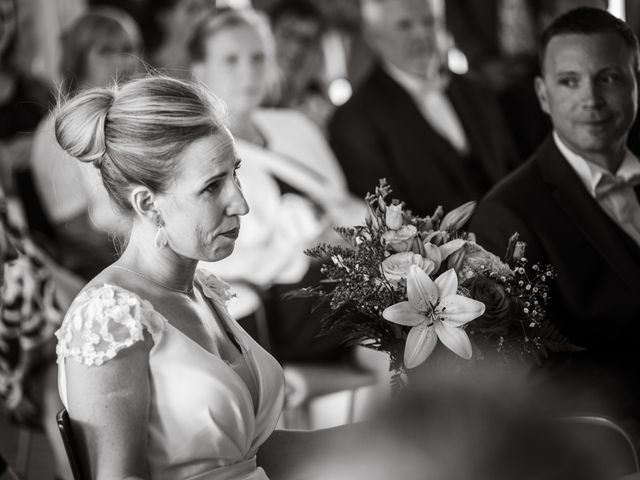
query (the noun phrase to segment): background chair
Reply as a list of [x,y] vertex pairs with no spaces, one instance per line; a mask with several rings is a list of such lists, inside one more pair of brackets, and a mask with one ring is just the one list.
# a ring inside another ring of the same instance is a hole
[[79,456],[74,439],[71,426],[71,422],[68,413],[64,407],[56,416],[56,418],[59,430],[62,437],[65,448],[71,468],[74,480],[84,480],[85,478],[81,473]]
[[17,474],[9,465],[5,459],[0,453],[0,478],[4,478],[4,474],[10,480],[20,480],[20,478]]
[[585,416],[571,416],[561,417],[556,420],[569,426],[569,432],[575,435],[578,440],[586,447],[589,452],[605,460],[613,479],[640,479],[640,466],[637,448],[628,433],[618,423],[607,417],[583,415]]

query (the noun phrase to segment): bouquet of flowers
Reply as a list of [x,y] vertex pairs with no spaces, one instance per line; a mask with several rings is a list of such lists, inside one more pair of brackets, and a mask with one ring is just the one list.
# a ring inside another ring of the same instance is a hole
[[461,230],[474,211],[475,203],[469,202],[446,214],[440,206],[430,217],[413,216],[398,200],[387,201],[391,190],[383,179],[374,193],[366,197],[368,212],[365,225],[335,229],[345,242],[341,245],[321,244],[307,251],[307,255],[321,260],[323,279],[319,285],[298,290],[296,296],[315,297],[318,301],[316,306],[329,305],[328,314],[323,318],[322,331],[339,333],[347,344],[357,344],[389,353],[392,370],[398,375],[423,363],[433,351],[438,341],[462,358],[482,357],[482,350],[489,347],[511,359],[539,361],[551,351],[564,351],[578,348],[565,339],[545,317],[545,307],[549,299],[549,282],[555,275],[550,266],[529,265],[524,255],[526,245],[514,234],[502,259],[475,243],[474,234]]

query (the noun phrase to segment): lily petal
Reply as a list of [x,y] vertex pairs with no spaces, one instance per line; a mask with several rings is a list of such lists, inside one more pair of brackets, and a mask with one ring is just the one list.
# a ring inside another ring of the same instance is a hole
[[485,304],[476,300],[459,295],[451,295],[442,299],[436,310],[436,315],[446,324],[455,327],[459,327],[480,316],[485,312]]
[[421,314],[407,301],[404,301],[387,307],[383,312],[383,318],[391,322],[401,325],[413,327],[426,321],[425,316]]
[[445,260],[450,255],[458,250],[464,246],[466,240],[460,239],[455,239],[450,241],[449,241],[439,247],[440,252],[442,260]]
[[471,343],[465,331],[460,328],[451,327],[446,325],[439,321],[434,321],[434,328],[437,335],[441,342],[448,348],[459,356],[465,359],[470,359],[472,356],[472,348]]
[[437,286],[427,273],[415,265],[411,265],[407,277],[407,294],[408,300],[412,307],[420,312],[430,312],[433,305],[437,304],[439,295]]
[[429,242],[423,244],[425,252],[425,256],[429,259],[434,263],[434,271],[437,271],[440,267],[443,258],[439,247]]
[[434,328],[423,323],[411,329],[407,337],[404,354],[404,362],[407,368],[413,368],[421,364],[428,358],[435,348],[437,341],[437,336]]
[[435,283],[438,289],[440,299],[456,294],[458,286],[458,281],[456,272],[452,269],[449,269],[438,277],[435,281]]

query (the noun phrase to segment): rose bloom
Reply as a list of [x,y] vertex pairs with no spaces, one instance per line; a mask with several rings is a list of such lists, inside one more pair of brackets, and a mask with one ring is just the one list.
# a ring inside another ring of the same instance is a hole
[[415,253],[409,252],[402,252],[391,255],[382,262],[381,267],[382,272],[391,283],[396,284],[402,279],[407,277],[411,265],[415,265],[428,274],[429,274],[434,270],[435,266],[434,262]]
[[473,328],[484,333],[494,333],[500,335],[506,335],[513,311],[514,304],[511,298],[505,291],[504,287],[488,278],[481,276],[476,276],[465,281],[463,286],[469,290],[471,298],[472,298],[485,304],[485,311],[484,315],[474,320],[472,324]]
[[396,252],[406,252],[411,249],[414,237],[417,235],[417,228],[412,225],[406,225],[396,230],[389,230],[382,235],[382,240]]
[[402,205],[388,205],[386,209],[385,216],[385,222],[387,227],[392,230],[397,230],[402,227],[403,223],[402,212]]
[[495,273],[499,276],[504,276],[506,277],[513,276],[513,271],[493,253],[489,252],[475,242],[467,242],[462,248],[450,256],[448,266],[455,269],[459,278],[465,280],[476,276],[487,270]]

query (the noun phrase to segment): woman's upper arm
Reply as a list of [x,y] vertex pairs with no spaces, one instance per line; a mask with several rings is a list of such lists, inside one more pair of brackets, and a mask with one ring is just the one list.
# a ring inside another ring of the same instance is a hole
[[146,444],[148,416],[150,401],[149,364],[150,337],[120,351],[117,356],[99,366],[89,366],[73,360],[65,362],[67,389],[67,405],[72,421],[74,436],[84,462],[88,466],[92,478],[101,479],[119,479],[132,476],[144,478],[146,474]]
[[161,340],[167,321],[157,313],[149,303],[128,291],[109,284],[98,288],[91,287],[81,292],[71,306],[60,329],[56,332],[58,363],[62,371],[60,389],[71,419],[75,442],[80,454],[81,462],[92,478],[105,479],[135,477],[145,477],[147,429],[150,395],[149,357],[154,344]]

